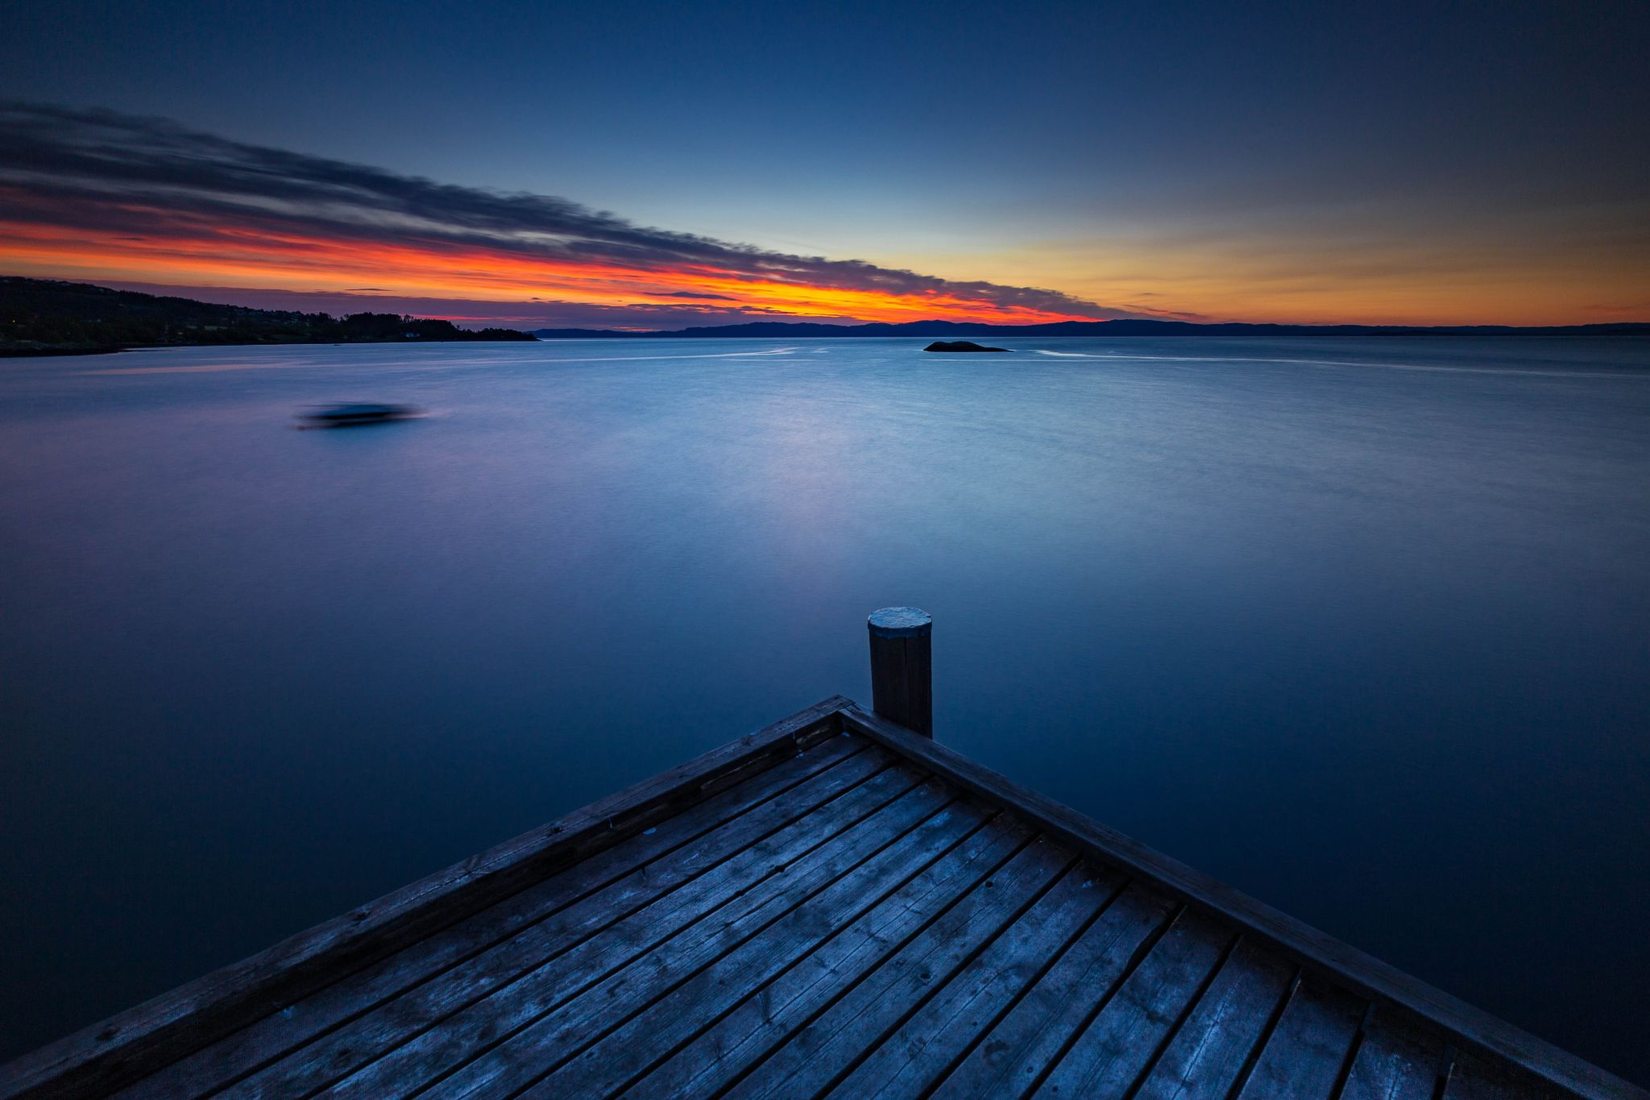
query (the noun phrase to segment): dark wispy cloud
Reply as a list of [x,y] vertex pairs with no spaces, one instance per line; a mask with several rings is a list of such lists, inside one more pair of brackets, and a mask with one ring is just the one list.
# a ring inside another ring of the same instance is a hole
[[[176,245],[166,262],[222,244],[240,249],[271,248],[295,265],[326,266],[305,251],[318,241],[519,262],[522,286],[550,296],[567,293],[549,277],[574,278],[587,270],[593,279],[617,279],[615,298],[659,275],[647,296],[727,302],[735,309],[764,311],[785,306],[743,293],[745,286],[776,285],[933,300],[940,307],[1032,320],[1039,314],[1091,318],[1138,315],[1140,311],[1112,309],[1053,290],[949,280],[857,261],[785,254],[689,234],[650,228],[556,197],[449,185],[366,166],[233,141],[158,119],[106,111],[11,103],[0,104],[0,193],[8,226],[38,226],[107,241],[135,236]],[[543,286],[535,285],[535,265],[546,265]],[[866,315],[844,305],[843,315]]]

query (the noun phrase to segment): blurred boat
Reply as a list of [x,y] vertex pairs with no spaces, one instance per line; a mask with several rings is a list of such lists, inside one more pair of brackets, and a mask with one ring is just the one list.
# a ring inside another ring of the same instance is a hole
[[311,411],[298,414],[306,427],[333,428],[379,424],[412,418],[418,415],[418,410],[409,406],[386,404],[356,403],[314,407]]

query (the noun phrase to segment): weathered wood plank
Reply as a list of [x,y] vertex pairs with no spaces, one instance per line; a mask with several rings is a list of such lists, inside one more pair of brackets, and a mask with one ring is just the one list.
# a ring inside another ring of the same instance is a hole
[[[691,844],[606,892],[624,906],[615,925],[612,910],[590,914],[602,926],[599,936],[570,923],[584,916],[583,909],[532,926],[456,968],[399,996],[239,1083],[237,1096],[288,1096],[332,1084],[394,1050],[397,1066],[420,1057],[433,1074],[470,1049],[478,1032],[497,1032],[487,1017],[517,999],[528,999],[536,1009],[535,993],[563,1000],[727,903],[726,876],[747,873],[759,878],[762,868],[813,849],[909,793],[921,777],[901,767],[881,771],[817,804],[796,806],[781,798],[737,819],[701,842]],[[652,887],[653,879],[666,881],[663,890]],[[464,1026],[443,1022],[458,1017]],[[491,999],[489,1008],[473,1007]]]
[[1358,1030],[1365,1004],[1348,993],[1309,976],[1300,980],[1239,1093],[1240,1100],[1303,1100],[1332,1097]]
[[851,1072],[833,1087],[831,1095],[845,1098],[913,1096],[923,1094],[1026,989],[1104,907],[1120,884],[1088,865],[1074,866],[1013,923],[1002,929],[978,956],[938,987],[894,1031],[875,1046]]
[[[667,1018],[692,1024],[691,1041],[651,1068],[621,1042],[609,1055],[615,1062],[615,1077],[632,1097],[712,1095],[777,1046],[797,1027],[933,923],[1030,840],[1030,833],[1012,817],[1002,816],[988,823],[944,858],[803,957],[799,963],[758,988],[748,990],[735,1007],[703,1031],[692,1018],[699,991],[690,987],[700,981],[741,988],[744,959],[736,951],[603,1042],[621,1040],[634,1029],[663,1024]],[[627,1080],[619,1074],[644,1072],[646,1076]]]
[[1127,836],[1026,788],[928,738],[920,737],[849,702],[840,713],[846,728],[874,739],[955,784],[999,805],[1011,806],[1038,827],[1104,863],[1126,871],[1222,917],[1285,955],[1318,971],[1333,974],[1353,993],[1372,1000],[1390,1002],[1436,1024],[1464,1044],[1520,1067],[1561,1090],[1589,1097],[1644,1097],[1645,1093],[1610,1073],[1490,1015]]
[[[500,902],[331,985],[153,1074],[118,1094],[124,1100],[201,1095],[221,1089],[283,1055],[539,922],[560,916],[560,938],[591,934],[635,907],[638,901],[658,894],[749,843],[749,837],[837,796],[887,766],[893,757],[857,738],[834,737],[795,757],[779,761],[767,769]],[[672,863],[660,861],[674,852],[680,858]],[[738,828],[722,829],[742,817]]]
[[1228,927],[1193,911],[1184,910],[1042,1081],[1035,1095],[1042,1097],[1124,1097],[1144,1072],[1185,1009],[1194,1001],[1230,946],[1234,934]]
[[839,711],[852,701],[836,696],[486,851],[219,970],[0,1067],[0,1098],[107,1094],[330,983],[341,973],[363,966],[518,891],[551,871],[651,826],[789,752],[839,732]]
[[1013,1008],[976,1045],[934,1091],[933,1096],[953,1098],[1026,1094],[1036,1083],[1084,1021],[1116,991],[1143,949],[1169,918],[1173,907],[1170,899],[1137,882],[1127,887],[1100,915]]
[[929,928],[799,1030],[725,1094],[732,1097],[812,1095],[831,1086],[839,1075],[850,1070],[860,1054],[875,1047],[928,992],[945,981],[1061,876],[1072,860],[1069,851],[1040,839],[1024,849],[953,908],[946,918]]
[[[633,1072],[632,1067],[647,1065],[750,996],[750,991],[789,971],[798,960],[823,951],[839,934],[838,929],[852,926],[932,873],[963,860],[960,844],[885,899],[848,899],[861,906],[858,913],[831,914],[823,921],[820,912],[801,908],[708,968],[574,1058],[523,1095],[548,1100],[555,1097],[606,1094],[617,1090]],[[1015,829],[986,827],[980,830],[1017,841],[1024,833]]]
[[1213,1100],[1227,1096],[1291,984],[1294,968],[1250,939],[1239,942],[1151,1070],[1137,1094],[1140,1100]]
[[1375,1008],[1366,1021],[1352,1065],[1339,1100],[1432,1100],[1444,1062],[1444,1042],[1438,1034],[1414,1019],[1401,1016],[1394,1010]]
[[525,1087],[688,978],[814,897],[814,940],[830,928],[839,909],[862,897],[869,903],[912,876],[985,820],[986,814],[968,804],[949,801],[951,793],[935,782],[911,792],[812,852],[773,857],[768,875],[753,876],[731,868],[725,883],[730,900],[708,919],[652,944],[619,968],[583,978],[570,997],[563,976],[544,972],[450,1021],[333,1089],[335,1096],[377,1096],[412,1083],[438,1083],[444,1097],[509,1092]]

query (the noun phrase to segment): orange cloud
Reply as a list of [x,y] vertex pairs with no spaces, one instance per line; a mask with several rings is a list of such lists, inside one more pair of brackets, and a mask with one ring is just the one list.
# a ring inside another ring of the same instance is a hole
[[0,250],[15,273],[200,286],[238,285],[257,289],[338,292],[368,284],[390,295],[516,302],[538,298],[597,307],[682,307],[684,297],[713,296],[721,313],[879,321],[938,319],[1015,324],[1097,319],[1123,315],[1061,292],[941,278],[859,262],[787,255],[638,226],[555,198],[443,186],[366,167],[240,144],[152,120],[99,112],[13,106],[0,109],[0,139],[12,154],[0,170]]
[[734,270],[698,265],[669,269],[628,267],[598,262],[579,263],[476,248],[424,243],[365,242],[261,231],[242,226],[215,226],[211,237],[94,235],[53,226],[0,221],[0,248],[14,267],[21,265],[30,272],[193,285],[233,284],[277,289],[346,290],[368,280],[390,294],[514,301],[540,296],[598,305],[680,305],[682,290],[717,294],[731,304],[789,317],[843,317],[892,322],[936,318],[1010,324],[1093,319],[1085,314],[986,301],[936,289],[897,292],[816,285],[804,281],[763,278]]

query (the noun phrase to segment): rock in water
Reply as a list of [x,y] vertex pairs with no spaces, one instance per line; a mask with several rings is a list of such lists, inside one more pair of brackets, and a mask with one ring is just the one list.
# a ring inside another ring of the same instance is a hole
[[1009,351],[1007,349],[979,345],[971,341],[963,340],[955,341],[935,341],[922,350],[929,352],[998,353]]

